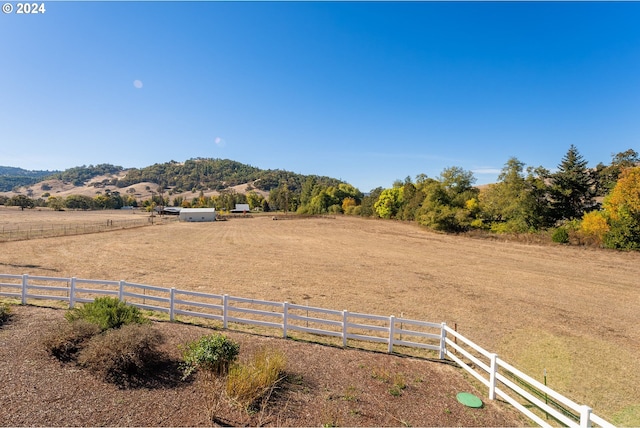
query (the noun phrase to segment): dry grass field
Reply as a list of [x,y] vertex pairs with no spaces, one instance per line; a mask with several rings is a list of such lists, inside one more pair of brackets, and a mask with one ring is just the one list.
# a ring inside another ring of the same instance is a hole
[[[0,243],[0,272],[9,273],[119,280],[277,301],[284,301],[334,309],[396,316],[458,325],[459,332],[540,381],[546,368],[548,386],[578,402],[593,407],[594,412],[619,425],[640,426],[640,329],[640,254],[551,245],[538,245],[477,239],[432,233],[410,223],[342,217],[273,221],[268,216],[211,223],[175,223],[104,233]],[[4,209],[0,213],[1,222],[54,221],[47,215],[99,215],[92,213],[55,213]],[[132,213],[102,212],[104,218]]]

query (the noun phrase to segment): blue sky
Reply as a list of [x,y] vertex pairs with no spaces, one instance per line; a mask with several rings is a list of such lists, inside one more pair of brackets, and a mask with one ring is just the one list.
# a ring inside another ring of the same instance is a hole
[[37,16],[0,13],[0,164],[28,169],[61,169],[104,162],[131,168],[198,157],[228,158],[266,169],[281,169],[340,178],[365,191],[422,173],[436,178],[445,167],[456,166],[473,171],[478,184],[493,182],[509,157],[515,156],[526,164],[554,169],[573,143],[591,166],[611,162],[611,155],[631,148],[640,152],[640,3],[546,2],[46,2],[46,13]]

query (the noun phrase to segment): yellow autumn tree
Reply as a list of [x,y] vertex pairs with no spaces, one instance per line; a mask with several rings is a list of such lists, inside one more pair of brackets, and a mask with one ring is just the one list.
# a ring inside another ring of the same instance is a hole
[[605,199],[603,205],[609,220],[610,231],[606,235],[604,243],[606,247],[611,248],[630,250],[640,250],[640,167],[634,167],[623,170],[615,186],[609,195]]
[[628,215],[640,219],[640,167],[624,168],[615,186],[611,192],[604,200],[604,209],[612,220],[618,220],[621,215]]
[[595,245],[601,245],[607,233],[609,232],[610,228],[604,213],[600,211],[590,211],[592,212],[585,213],[580,224],[579,234],[587,243]]
[[342,203],[342,209],[344,213],[346,213],[353,210],[354,209],[350,207],[355,207],[357,204],[355,199],[351,197],[345,197]]

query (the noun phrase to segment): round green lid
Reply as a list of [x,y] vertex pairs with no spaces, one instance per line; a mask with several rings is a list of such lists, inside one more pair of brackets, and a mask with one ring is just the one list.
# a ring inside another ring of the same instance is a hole
[[483,406],[483,403],[481,399],[470,393],[462,392],[457,394],[457,400],[465,406],[475,408],[479,408]]

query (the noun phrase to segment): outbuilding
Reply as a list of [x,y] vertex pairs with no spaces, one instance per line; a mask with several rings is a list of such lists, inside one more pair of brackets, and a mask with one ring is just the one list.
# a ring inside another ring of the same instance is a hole
[[216,220],[216,212],[215,208],[181,208],[179,215],[179,220],[189,222],[210,222]]
[[249,204],[235,204],[235,209],[233,209],[229,212],[234,213],[246,213],[250,212],[250,209]]

